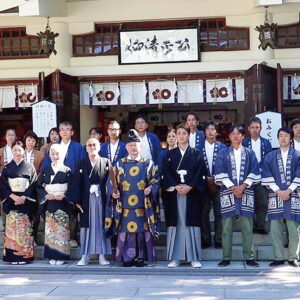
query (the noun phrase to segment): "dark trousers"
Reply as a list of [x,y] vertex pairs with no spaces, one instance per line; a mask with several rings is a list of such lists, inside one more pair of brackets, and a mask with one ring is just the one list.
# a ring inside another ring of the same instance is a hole
[[73,208],[75,209],[70,209],[70,240],[74,240],[77,241],[78,223],[78,213],[77,209]]
[[260,229],[265,229],[265,219],[267,214],[268,206],[267,189],[259,184],[254,187],[255,195],[255,211],[254,226],[254,230]]
[[211,245],[212,241],[211,234],[211,229],[209,217],[211,208],[213,208],[214,218],[214,230],[215,234],[214,239],[214,243],[222,243],[222,228],[221,209],[219,197],[219,192],[217,189],[214,191],[207,189],[207,190],[204,196],[204,201],[202,202],[201,219],[201,237],[202,245]]

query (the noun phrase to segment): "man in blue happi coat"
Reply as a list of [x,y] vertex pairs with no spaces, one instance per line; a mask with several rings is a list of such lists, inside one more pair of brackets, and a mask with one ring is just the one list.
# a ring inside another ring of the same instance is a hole
[[240,223],[242,234],[243,258],[248,266],[259,267],[258,263],[254,261],[253,242],[253,228],[254,206],[254,189],[253,185],[257,184],[261,181],[261,177],[256,157],[254,151],[241,145],[245,135],[245,131],[244,127],[237,125],[232,125],[229,131],[229,137],[232,145],[219,151],[216,161],[215,182],[221,186],[220,197],[222,220],[222,236],[223,260],[218,264],[221,268],[229,265],[232,257],[232,234],[233,222],[238,218]]
[[[254,151],[259,164],[260,171],[261,171],[264,159],[267,154],[272,151],[272,147],[270,142],[266,139],[260,136],[260,134],[262,127],[261,121],[258,117],[254,117],[249,119],[248,126],[248,130],[250,134],[250,137],[243,139],[243,146],[251,149]],[[259,184],[254,187],[255,195],[255,208],[254,229],[254,233],[263,234],[268,234],[265,224],[265,220],[267,213],[268,206],[267,193],[265,187]]]
[[271,221],[271,235],[274,254],[274,260],[269,266],[276,266],[284,264],[283,247],[283,232],[285,229],[284,221],[285,219],[288,232],[288,264],[295,267],[300,267],[299,261],[299,251],[300,241],[299,237],[300,227],[300,200],[299,196],[300,178],[300,152],[291,147],[290,143],[292,139],[292,131],[288,127],[279,129],[277,135],[279,142],[280,148],[269,153],[265,158],[262,173],[262,185],[269,187],[268,204],[268,217]]
[[[70,168],[73,174],[76,170],[78,162],[85,157],[85,153],[81,144],[76,142],[72,140],[72,136],[74,135],[74,131],[72,123],[68,121],[64,121],[59,124],[59,132],[61,139],[60,145],[62,146],[62,150],[61,154],[64,165]],[[77,212],[74,210],[70,212],[70,247],[78,247],[77,238],[77,229],[78,225],[77,216]],[[51,165],[51,160],[48,152],[47,154],[41,168],[41,172]]]
[[197,128],[199,124],[199,119],[194,112],[189,112],[185,117],[185,123],[188,128],[189,126],[190,131],[189,144],[190,147],[195,148],[197,147],[202,148],[204,144],[204,133],[200,130],[197,129]]
[[208,177],[208,183],[205,200],[200,203],[202,203],[201,216],[201,228],[202,248],[207,248],[211,246],[211,230],[209,216],[211,208],[213,206],[214,220],[214,242],[215,248],[222,248],[222,228],[221,211],[219,197],[219,192],[218,188],[215,184],[214,180],[216,159],[218,152],[222,149],[227,147],[220,142],[216,140],[217,134],[217,124],[213,121],[207,121],[204,125],[205,143],[204,141],[203,147],[198,146],[195,148],[199,149],[204,160]]
[[120,125],[116,120],[114,120],[109,122],[107,131],[109,136],[109,142],[104,143],[101,145],[100,156],[109,159],[113,167],[117,162],[118,160],[128,155],[126,148],[126,144],[121,141],[120,142],[119,136],[121,132]]
[[141,145],[141,149],[140,154],[143,158],[152,160],[156,166],[157,164],[158,166],[158,160],[159,154],[162,150],[162,149],[159,138],[154,134],[149,132],[147,132],[148,127],[148,123],[147,119],[145,115],[138,115],[135,120],[135,128],[138,133]]

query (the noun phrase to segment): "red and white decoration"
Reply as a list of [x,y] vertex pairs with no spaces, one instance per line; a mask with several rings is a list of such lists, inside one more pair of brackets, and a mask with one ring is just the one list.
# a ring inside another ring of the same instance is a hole
[[[1,86],[0,89],[0,108],[13,108],[17,107],[24,108],[31,107],[31,105],[37,102],[38,102],[37,89],[37,85],[19,85],[16,89],[15,86]],[[16,102],[16,96],[17,96],[18,100],[17,105]],[[17,90],[18,95],[15,94]]]
[[152,81],[148,83],[149,87],[149,104],[171,104],[175,102],[175,94],[177,90],[176,84],[175,81]]
[[147,91],[145,82],[121,82],[120,85],[120,92],[121,104],[124,105],[145,105],[146,103],[146,97]]
[[289,100],[300,100],[300,76],[296,76],[294,75],[292,76],[284,76],[283,79],[283,95],[284,99]]
[[37,85],[19,85],[18,88],[18,105],[20,108],[25,107],[29,107],[33,104],[37,102],[38,102],[37,91]]
[[[206,83],[206,98],[208,103],[228,102],[239,101],[244,101],[244,79],[221,79],[219,80],[207,80]],[[234,93],[233,84],[233,80],[235,80],[235,91]]]
[[[81,84],[80,93],[81,105],[90,105],[90,96],[92,96],[92,105],[95,106],[100,106],[117,105],[118,103],[118,98],[120,94],[119,90],[118,83],[94,83],[90,84]],[[91,93],[91,89],[93,89],[94,93]]]
[[202,103],[203,101],[203,81],[201,80],[187,80],[185,81],[177,81],[178,95],[178,103],[182,103],[186,104],[191,103]]

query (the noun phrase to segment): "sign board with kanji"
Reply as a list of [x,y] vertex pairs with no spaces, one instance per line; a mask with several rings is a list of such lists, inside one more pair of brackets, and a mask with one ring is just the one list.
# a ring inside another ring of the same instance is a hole
[[57,127],[57,121],[56,104],[46,100],[43,100],[32,105],[32,114],[33,130],[37,135],[39,137],[47,137],[49,132],[51,128],[56,127]]
[[261,136],[269,140],[272,146],[272,148],[277,148],[279,147],[279,143],[277,138],[277,134],[278,130],[282,127],[282,114],[280,113],[268,111],[256,115],[256,118],[257,117],[261,120],[262,124]]

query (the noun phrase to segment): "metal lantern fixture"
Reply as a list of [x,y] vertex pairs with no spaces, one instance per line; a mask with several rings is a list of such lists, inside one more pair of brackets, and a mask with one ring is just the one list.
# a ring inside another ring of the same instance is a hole
[[268,16],[268,12],[267,10],[268,6],[265,6],[265,18],[264,25],[256,26],[255,30],[259,32],[259,36],[260,44],[258,47],[259,48],[263,48],[261,49],[266,50],[269,45],[272,49],[274,49],[276,48],[276,39],[277,23],[275,23],[269,24]]
[[51,55],[53,52],[56,56],[57,52],[54,47],[55,43],[55,39],[58,35],[59,37],[59,33],[54,33],[51,29],[49,25],[49,17],[47,17],[47,25],[44,32],[37,33],[37,34],[40,38],[40,45],[39,54],[47,54]]

